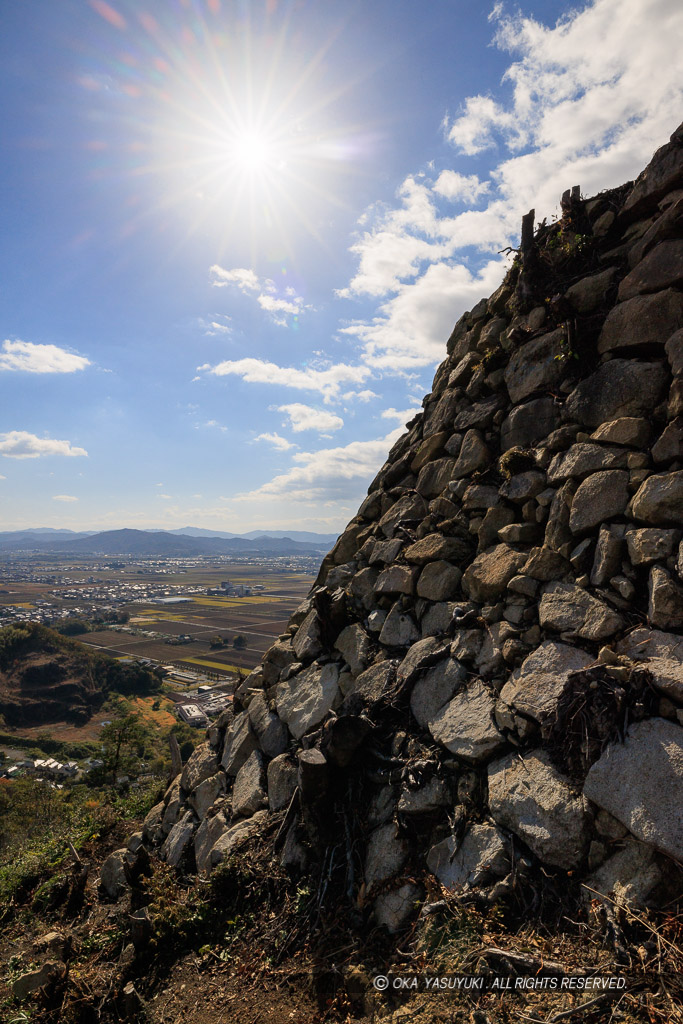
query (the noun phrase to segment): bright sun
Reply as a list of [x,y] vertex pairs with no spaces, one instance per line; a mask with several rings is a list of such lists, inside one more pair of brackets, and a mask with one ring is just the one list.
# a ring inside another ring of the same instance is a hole
[[271,161],[273,154],[273,147],[264,136],[254,132],[250,132],[235,138],[232,149],[236,162],[246,170],[263,170]]

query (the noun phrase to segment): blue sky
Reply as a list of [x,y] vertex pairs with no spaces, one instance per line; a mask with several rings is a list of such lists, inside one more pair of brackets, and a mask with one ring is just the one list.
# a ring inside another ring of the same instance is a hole
[[0,15],[0,70],[3,94],[0,383],[0,529],[44,526],[91,529],[199,526],[237,532],[258,528],[340,531],[352,515],[395,438],[427,392],[453,322],[499,284],[506,266],[498,250],[517,242],[521,215],[535,205],[538,218],[555,214],[562,190],[579,182],[586,196],[635,176],[681,120],[683,7],[673,0],[605,0],[575,5],[549,0],[489,6],[469,0],[254,0],[7,0]]

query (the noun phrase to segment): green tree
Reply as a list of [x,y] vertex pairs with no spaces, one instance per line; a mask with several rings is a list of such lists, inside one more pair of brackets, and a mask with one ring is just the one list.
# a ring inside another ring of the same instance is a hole
[[247,647],[247,640],[245,636],[241,634],[239,634],[234,637],[233,642],[233,648],[241,650]]
[[100,734],[100,741],[103,747],[104,770],[115,781],[119,774],[134,772],[140,759],[144,756],[146,744],[149,738],[149,731],[138,714],[128,711],[122,702],[116,702],[114,716],[108,724],[104,726]]

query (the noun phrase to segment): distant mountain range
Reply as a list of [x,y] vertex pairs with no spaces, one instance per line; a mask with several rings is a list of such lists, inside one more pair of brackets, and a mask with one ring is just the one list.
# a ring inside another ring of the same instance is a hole
[[147,557],[191,557],[204,554],[225,554],[318,555],[326,553],[337,538],[337,534],[318,534],[302,531],[293,531],[289,534],[279,531],[255,531],[240,535],[189,527],[173,531],[124,529],[111,531],[78,533],[73,531],[42,528],[20,531],[0,532],[0,552],[31,551],[70,554],[123,554]]

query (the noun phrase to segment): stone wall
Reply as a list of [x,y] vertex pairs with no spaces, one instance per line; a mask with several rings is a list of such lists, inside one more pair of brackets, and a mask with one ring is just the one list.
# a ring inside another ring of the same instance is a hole
[[635,182],[584,201],[575,189],[563,197],[562,220],[540,228],[519,254],[501,287],[457,322],[423,409],[392,449],[360,509],[323,562],[316,586],[237,694],[234,709],[221,718],[145,822],[144,841],[170,863],[206,873],[275,820],[279,830],[273,853],[292,871],[313,870],[336,828],[346,828],[347,883],[352,899],[392,931],[404,925],[422,896],[421,879],[433,873],[444,886],[501,898],[539,866],[597,891],[646,904],[664,897],[683,847],[683,126]]

